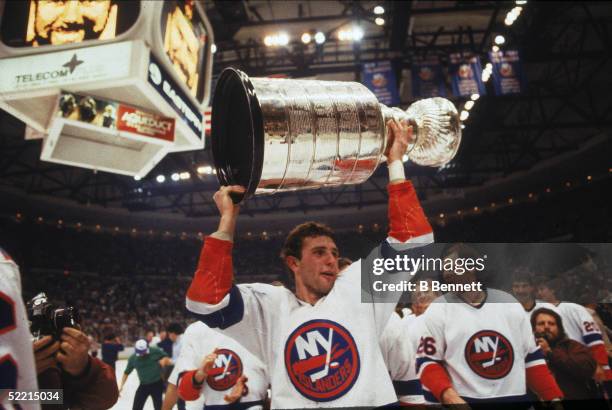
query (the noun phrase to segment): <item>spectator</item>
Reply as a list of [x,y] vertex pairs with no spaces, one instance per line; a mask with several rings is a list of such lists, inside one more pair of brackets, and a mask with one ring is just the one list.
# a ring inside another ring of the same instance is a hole
[[172,348],[173,344],[172,340],[168,337],[168,333],[165,329],[164,331],[160,332],[160,340],[157,344],[157,348],[158,347],[164,350],[169,357],[173,357]]
[[115,370],[115,364],[118,358],[118,353],[124,350],[124,346],[121,342],[120,338],[115,335],[111,333],[105,336],[101,349],[102,351],[102,360],[109,365]]
[[552,309],[544,308],[538,308],[531,317],[531,323],[537,343],[544,355],[550,369],[563,393],[566,400],[600,399],[601,397],[593,380],[598,365],[586,346],[568,338],[564,331],[563,322],[560,315]]
[[[100,360],[89,355],[89,338],[78,329],[65,327],[60,340],[54,340],[52,336],[46,335],[33,343],[39,389],[63,389],[63,403],[62,408],[108,409],[114,405],[118,398],[118,391],[114,372],[112,368]],[[42,404],[42,408],[58,408],[55,406]]]
[[149,346],[146,340],[140,338],[135,345],[135,353],[129,359],[120,384],[119,390],[120,394],[127,379],[131,372],[136,369],[140,384],[135,395],[133,405],[133,410],[142,410],[148,397],[151,396],[155,410],[161,410],[162,402],[162,396],[164,388],[161,374],[162,368],[169,365],[171,361],[163,351],[155,346]]

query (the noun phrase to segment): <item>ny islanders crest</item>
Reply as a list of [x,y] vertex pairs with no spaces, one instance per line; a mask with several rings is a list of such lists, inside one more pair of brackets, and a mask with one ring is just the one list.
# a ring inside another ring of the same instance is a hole
[[324,402],[338,399],[349,391],[359,376],[360,366],[359,354],[353,337],[346,329],[337,323],[329,320],[312,320],[302,324],[291,333],[285,345],[285,366],[290,379],[294,387],[305,397],[313,401]]
[[208,385],[214,390],[219,391],[224,391],[233,387],[236,383],[238,379],[243,373],[243,365],[241,359],[234,351],[227,349],[218,349],[216,358],[213,367],[209,373],[206,380]]
[[497,331],[491,330],[483,330],[476,333],[469,338],[466,344],[465,351],[465,359],[471,370],[483,378],[492,379],[499,379],[505,377],[512,369],[514,362],[514,354],[512,345],[506,337]]

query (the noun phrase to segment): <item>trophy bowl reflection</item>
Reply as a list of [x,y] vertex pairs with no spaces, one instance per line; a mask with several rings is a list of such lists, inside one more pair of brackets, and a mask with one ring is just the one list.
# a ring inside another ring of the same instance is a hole
[[414,137],[407,150],[408,158],[416,164],[427,166],[441,166],[452,160],[458,149],[461,137],[460,121],[456,108],[450,101],[438,97],[417,101],[405,111],[380,104],[372,92],[359,83],[350,82],[261,78],[250,78],[240,70],[229,68],[222,71],[216,86],[212,108],[212,152],[218,179],[221,185],[241,185],[247,188],[245,196],[363,183],[372,175],[380,163],[386,160],[384,156],[387,141],[386,123],[389,119],[406,120],[412,124]]

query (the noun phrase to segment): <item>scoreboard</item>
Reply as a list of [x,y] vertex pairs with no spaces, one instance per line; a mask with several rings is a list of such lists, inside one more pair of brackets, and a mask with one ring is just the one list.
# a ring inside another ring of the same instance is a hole
[[[202,2],[193,0],[145,1],[82,0],[54,1],[35,0],[21,1],[0,1],[0,107],[19,118],[43,136],[42,159],[82,167],[142,177],[170,152],[200,149],[204,147],[204,111],[210,97],[213,34]],[[171,137],[164,130],[164,138],[153,138],[150,133],[138,133],[144,127],[104,127],[103,124],[125,124],[116,114],[130,112],[130,123],[173,124]],[[73,103],[76,114],[64,115],[68,103]]]

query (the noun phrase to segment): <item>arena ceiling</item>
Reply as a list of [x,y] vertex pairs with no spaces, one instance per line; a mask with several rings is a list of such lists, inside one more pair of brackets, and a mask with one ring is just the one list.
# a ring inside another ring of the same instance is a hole
[[[353,1],[273,1],[252,0],[239,2],[207,1],[207,12],[216,36],[215,74],[229,66],[240,68],[252,76],[277,75],[323,79],[359,80],[360,63],[390,59],[401,83],[402,107],[410,103],[410,67],[415,58],[438,56],[444,64],[450,52],[472,52],[485,58],[492,45],[493,35],[503,34],[506,39],[505,48],[520,49],[528,83],[527,92],[516,96],[483,96],[477,102],[465,124],[462,146],[454,161],[440,169],[406,166],[421,196],[430,203],[429,212],[449,212],[472,204],[477,200],[485,202],[591,174],[608,173],[611,150],[612,105],[611,52],[612,2],[527,2],[519,19],[511,27],[504,24],[506,13],[515,6],[514,2],[462,1],[365,2]],[[24,139],[24,124],[4,112],[0,112],[0,193],[3,197],[0,207],[6,214],[28,209],[68,214],[90,209],[98,215],[118,211],[136,216],[210,219],[217,214],[211,197],[218,186],[215,176],[198,174],[197,167],[213,164],[209,151],[170,154],[142,180],[40,161],[41,141]],[[382,166],[368,182],[357,186],[279,194],[271,197],[259,197],[244,203],[243,213],[250,216],[335,214],[348,207],[364,211],[378,209],[386,203],[386,170]],[[336,33],[354,22],[364,28],[364,38],[358,43],[339,42]],[[263,36],[279,30],[287,31],[293,40],[285,47],[270,48],[263,45]],[[323,45],[303,45],[299,39],[302,32],[311,30],[324,31],[327,39]],[[188,170],[192,176],[190,180],[158,184],[155,176]],[[373,7],[384,5],[385,25],[374,25]],[[459,108],[466,100],[453,99]]]

